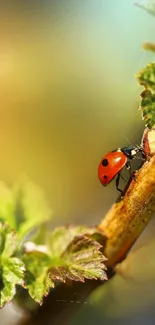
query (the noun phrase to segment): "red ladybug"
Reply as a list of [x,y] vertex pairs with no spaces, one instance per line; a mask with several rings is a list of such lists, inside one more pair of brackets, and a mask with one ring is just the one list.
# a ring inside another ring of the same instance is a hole
[[99,165],[98,170],[98,176],[101,183],[104,186],[108,185],[115,177],[117,174],[116,183],[116,189],[122,193],[124,192],[119,188],[119,181],[121,176],[120,173],[125,165],[127,169],[131,169],[130,160],[136,158],[137,153],[141,153],[143,158],[138,157],[143,160],[144,160],[145,155],[141,146],[127,146],[129,147],[120,148],[112,151],[106,154],[102,159]]

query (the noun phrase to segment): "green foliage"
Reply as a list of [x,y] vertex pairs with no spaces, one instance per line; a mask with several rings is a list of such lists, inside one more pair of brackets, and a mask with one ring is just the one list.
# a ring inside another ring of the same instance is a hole
[[0,220],[8,223],[9,225],[17,230],[19,239],[23,239],[22,238],[29,233],[28,232],[42,224],[47,221],[51,218],[51,210],[48,205],[41,190],[35,185],[31,182],[27,180],[21,181],[14,184],[13,188],[9,189],[4,183],[0,183]]
[[17,236],[15,232],[8,226],[6,225],[0,224],[0,308],[1,308],[14,297],[16,290],[16,285],[23,285],[24,270],[25,270],[24,264],[21,259],[13,256],[13,254],[16,248],[17,244]]
[[143,85],[146,89],[152,91],[150,92],[154,92],[155,90],[155,63],[150,63],[136,75],[138,81],[140,85]]
[[[34,250],[30,252],[25,252],[23,259],[26,269],[26,279],[25,286],[28,290],[31,297],[41,304],[43,297],[49,293],[50,288],[54,287],[56,283],[65,282],[67,279],[75,281],[80,281],[84,282],[85,279],[98,279],[105,280],[107,279],[106,272],[106,268],[104,262],[106,259],[100,251],[101,246],[98,242],[88,236],[90,236],[97,231],[96,229],[79,226],[75,227],[61,227],[54,230],[49,239],[48,254]],[[85,236],[84,233],[88,233]]]
[[145,10],[152,15],[155,16],[155,1],[153,0],[145,0],[137,2],[136,1],[135,5]]
[[142,97],[141,104],[142,115],[144,120],[145,120],[146,126],[150,129],[154,127],[155,125],[155,94],[148,90],[146,90],[142,92],[141,97]]
[[142,99],[141,101],[140,108],[142,112],[142,117],[145,121],[146,126],[150,129],[154,128],[155,126],[155,63],[150,63],[136,75],[136,77],[140,85],[142,85],[146,88],[145,89],[141,94]]
[[107,278],[105,271],[107,269],[103,263],[106,259],[100,251],[101,247],[99,243],[91,239],[86,236],[76,236],[68,246],[65,252],[61,256],[63,264],[64,265],[50,269],[50,278],[54,281],[59,281],[64,282],[68,279],[76,281],[84,281],[84,279],[97,279],[106,280]]
[[36,185],[29,181],[23,181],[16,183],[13,189],[13,194],[15,205],[15,217],[17,221],[17,226],[19,238],[21,238],[26,235],[29,231],[51,219],[51,210],[45,199],[44,194]]
[[16,292],[16,286],[19,285],[27,289],[29,294],[36,302],[41,304],[44,298],[57,283],[65,282],[67,279],[75,281],[80,281],[84,282],[85,279],[98,279],[105,280],[107,279],[106,270],[104,263],[106,259],[101,251],[102,245],[93,238],[97,236],[101,239],[101,234],[97,232],[96,228],[89,228],[82,226],[72,227],[74,226],[62,227],[54,230],[52,234],[48,233],[48,239],[47,252],[41,252],[40,247],[32,243],[31,248],[31,251],[26,242],[22,248],[17,239],[17,234],[8,224],[0,223],[0,307],[2,307],[13,298]]
[[[137,79],[139,84],[144,86],[145,90],[143,91],[141,95],[142,99],[141,101],[140,108],[142,112],[142,117],[144,121],[145,119],[145,124],[149,129],[153,129],[155,126],[155,63],[149,63],[146,67],[139,72],[136,76]],[[155,1],[153,0],[146,0],[144,1],[140,1],[135,3],[135,5],[142,8],[154,16],[155,16]],[[155,44],[153,43],[148,42],[143,44],[143,48],[150,51],[155,52]]]
[[[72,226],[60,227],[51,232],[44,226],[46,221],[50,220],[51,212],[42,192],[32,183],[28,181],[23,181],[15,184],[11,190],[4,183],[0,183],[0,277],[0,307],[2,307],[13,298],[16,293],[17,285],[25,288],[32,299],[41,304],[44,298],[57,283],[65,282],[67,279],[75,281],[83,281],[86,279],[99,279],[103,280],[107,279],[106,274],[106,268],[103,262],[106,260],[101,251],[101,246],[100,242],[104,242],[103,237],[96,228],[90,228],[83,226]],[[25,236],[36,227],[39,229],[36,237],[33,236],[34,241],[28,243]]]
[[51,261],[49,256],[48,255],[41,252],[33,251],[35,252],[31,252],[24,255],[23,260],[26,268],[25,287],[26,288],[27,288],[30,295],[35,301],[41,304],[42,302],[43,297],[47,295],[51,287],[54,287],[54,283],[52,282],[48,276],[48,270],[51,264]]
[[89,228],[85,226],[76,226],[68,225],[70,226],[59,227],[55,229],[54,229],[52,233],[47,234],[47,239],[46,243],[52,256],[55,257],[60,256],[64,253],[68,246],[72,241],[77,236],[87,235],[87,237],[92,237],[90,238],[94,239],[96,233],[97,234],[99,235],[99,231],[94,227],[95,228]]
[[9,189],[5,183],[1,182],[0,183],[0,220],[2,220],[9,223],[8,224],[12,227],[15,227],[16,223],[15,216],[14,202],[12,193],[11,189]]
[[[35,241],[32,245],[31,251],[27,250],[28,244],[24,241],[19,244],[19,241],[33,229],[49,219],[51,215],[51,211],[47,204],[41,191],[35,185],[27,181],[25,182],[19,182],[14,185],[12,190],[7,187],[4,183],[0,183],[0,218],[2,222],[0,225],[0,307],[2,307],[13,298],[16,292],[16,285],[22,286],[28,290],[30,296],[37,302],[41,304],[44,296],[48,294],[50,289],[54,287],[56,283],[64,282],[68,279],[76,281],[84,281],[85,278],[90,279],[106,279],[106,268],[104,264],[105,258],[100,250],[101,246],[97,240],[103,238],[96,228],[90,228],[82,226],[72,227],[74,226],[60,227],[51,232],[47,231],[45,227],[40,227],[40,231]],[[47,249],[43,253],[40,247],[36,244],[40,242]]]

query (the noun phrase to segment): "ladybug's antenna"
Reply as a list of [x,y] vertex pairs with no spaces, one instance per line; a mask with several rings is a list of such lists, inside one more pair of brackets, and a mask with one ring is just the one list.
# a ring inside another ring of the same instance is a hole
[[130,141],[125,137],[124,138],[129,145],[132,145]]

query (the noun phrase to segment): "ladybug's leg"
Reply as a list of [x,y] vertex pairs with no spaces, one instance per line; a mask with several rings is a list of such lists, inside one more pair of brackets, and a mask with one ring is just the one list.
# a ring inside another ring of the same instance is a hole
[[136,182],[135,171],[131,172],[131,165],[129,160],[126,164],[127,170],[129,170],[129,172],[130,178],[134,179]]
[[129,177],[131,177],[131,165],[129,159],[126,164],[126,167],[129,172]]
[[121,174],[120,172],[120,177],[126,182],[127,181]]
[[136,182],[136,177],[135,173],[137,172],[134,171],[131,176],[134,181]]
[[142,157],[145,161],[147,159],[147,155],[143,149],[141,151]]
[[130,161],[127,161],[126,165],[127,171],[128,169],[131,174],[131,166]]
[[116,189],[123,194],[125,194],[122,192],[124,191],[119,188],[120,174],[120,172],[117,176],[116,181]]

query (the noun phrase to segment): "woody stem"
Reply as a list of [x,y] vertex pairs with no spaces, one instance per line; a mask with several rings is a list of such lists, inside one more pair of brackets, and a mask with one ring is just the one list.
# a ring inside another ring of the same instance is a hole
[[135,179],[131,181],[131,183],[123,199],[118,203],[113,204],[111,208],[99,225],[99,229],[103,232],[107,239],[105,244],[104,253],[108,259],[107,266],[114,266],[125,257],[128,252],[140,235],[150,221],[155,210],[155,155],[148,161],[147,161],[135,175]]

